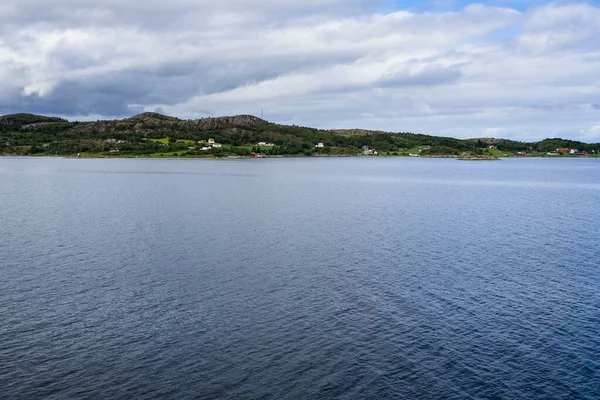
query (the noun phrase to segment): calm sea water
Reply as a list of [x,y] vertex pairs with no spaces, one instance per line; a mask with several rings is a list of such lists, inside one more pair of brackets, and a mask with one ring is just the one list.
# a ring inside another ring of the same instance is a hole
[[542,399],[599,399],[600,391],[600,160],[504,160],[497,162],[464,162],[451,160],[359,158],[208,161],[204,160],[96,160],[0,157],[0,397],[8,399],[211,398],[299,399],[303,398]]

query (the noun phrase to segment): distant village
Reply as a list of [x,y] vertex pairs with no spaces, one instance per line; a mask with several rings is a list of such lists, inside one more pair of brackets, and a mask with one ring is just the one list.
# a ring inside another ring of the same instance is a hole
[[563,148],[557,148],[555,152],[548,152],[547,155],[553,156],[562,155],[560,154],[579,155],[589,155],[588,151],[584,150],[582,151],[577,149]]
[[[198,150],[203,152],[207,152],[214,149],[220,149],[224,146],[220,143],[218,143],[212,138],[208,138],[210,139],[197,141],[197,146],[190,146],[188,150]],[[591,154],[585,150],[574,149],[573,148],[558,148],[554,151],[545,153],[548,156],[557,156],[566,155],[575,156],[579,155],[584,156]],[[262,158],[266,156],[260,152],[259,148],[272,148],[277,146],[273,143],[261,141],[254,144],[254,148],[259,149],[250,153],[250,158]],[[119,144],[127,143],[126,141],[114,139],[107,139],[106,142],[115,146],[110,148],[110,153],[120,153]],[[378,151],[365,144],[360,151],[363,156],[377,156],[381,154]],[[431,146],[420,146],[417,152],[406,154],[411,157],[421,157],[421,153],[431,149]],[[512,154],[516,156],[525,156],[532,155],[525,151],[520,151]],[[323,149],[327,147],[324,143],[320,142],[313,146],[317,149]],[[493,150],[497,149],[497,145],[491,144],[485,147],[489,150]],[[176,143],[190,143],[192,141],[179,140],[175,140]],[[170,138],[166,138],[167,142],[160,145],[166,146]],[[43,144],[44,148],[50,144]],[[592,154],[596,153],[593,149]]]

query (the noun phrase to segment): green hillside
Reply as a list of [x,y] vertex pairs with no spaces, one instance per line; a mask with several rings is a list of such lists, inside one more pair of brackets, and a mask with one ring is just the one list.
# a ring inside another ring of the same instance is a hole
[[600,145],[559,139],[547,139],[533,144],[502,139],[459,139],[404,132],[398,133],[364,130],[325,130],[306,127],[274,124],[250,115],[185,120],[154,113],[143,113],[127,119],[86,122],[72,122],[59,118],[28,114],[14,114],[0,117],[0,155],[47,155],[113,157],[166,156],[191,157],[210,157],[249,156],[253,153],[268,156],[304,155],[309,156],[348,155],[419,155],[425,157],[457,156],[465,152],[503,156],[523,155],[544,156],[558,148],[571,148],[587,152],[589,156],[596,155],[600,149]]

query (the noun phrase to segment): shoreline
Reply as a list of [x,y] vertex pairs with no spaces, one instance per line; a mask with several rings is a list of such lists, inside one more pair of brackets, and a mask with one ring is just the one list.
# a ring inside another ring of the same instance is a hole
[[581,156],[515,156],[491,158],[461,158],[455,155],[444,155],[412,157],[404,155],[380,155],[376,156],[364,155],[314,155],[310,156],[302,155],[285,155],[256,157],[246,156],[238,156],[216,157],[204,156],[196,157],[192,156],[176,157],[169,156],[167,157],[131,156],[98,156],[94,155],[90,156],[64,155],[45,155],[47,154],[33,155],[1,154],[0,158],[53,158],[76,159],[130,159],[153,160],[218,160],[277,159],[300,158],[304,159],[327,158],[360,158],[371,159],[382,158],[386,159],[391,158],[416,159],[454,159],[458,161],[497,161],[505,159],[560,159],[564,160],[583,159],[599,159],[600,155],[590,156],[591,155]]

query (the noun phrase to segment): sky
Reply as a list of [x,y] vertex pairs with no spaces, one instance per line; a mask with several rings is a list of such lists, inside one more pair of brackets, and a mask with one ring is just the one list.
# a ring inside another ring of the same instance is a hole
[[400,132],[415,132],[456,137],[501,137],[523,140],[559,137],[600,143],[600,1],[495,0],[476,2],[461,0],[169,0],[52,0],[2,0],[0,7],[0,115],[21,112],[60,116],[73,120],[125,118],[147,110],[184,118],[245,114],[262,115],[271,122],[326,128],[358,128]]

